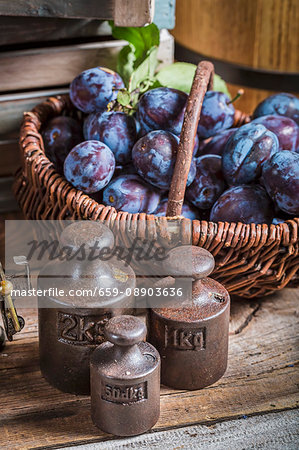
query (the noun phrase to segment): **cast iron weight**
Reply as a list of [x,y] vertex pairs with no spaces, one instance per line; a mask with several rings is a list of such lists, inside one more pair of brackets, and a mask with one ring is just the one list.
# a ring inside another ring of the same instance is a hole
[[124,315],[110,319],[103,330],[108,341],[100,345],[91,356],[91,404],[92,418],[95,425],[104,431],[119,436],[129,436],[141,434],[150,429],[158,421],[160,410],[160,357],[157,351],[151,344],[142,341],[146,334],[146,326],[141,320],[134,316]]
[[150,309],[149,324],[149,340],[159,351],[161,358],[161,380],[163,384],[174,388],[194,390],[203,388],[216,382],[224,373],[227,367],[229,324],[230,300],[229,294],[221,284],[212,279],[207,277],[214,269],[214,258],[208,251],[202,248],[193,246],[180,246],[169,251],[169,257],[165,261],[164,268],[167,274],[175,278],[175,286],[180,285],[180,277],[192,279],[192,295],[182,299],[180,304],[169,305],[165,299],[166,307]]
[[[65,292],[64,297],[58,297],[47,295],[38,298],[39,338],[40,364],[42,374],[51,385],[65,392],[76,394],[90,394],[90,356],[95,348],[104,341],[103,327],[112,316],[131,313],[134,306],[134,300],[133,295],[126,295],[126,290],[133,292],[135,285],[135,275],[130,266],[126,266],[122,261],[112,257],[104,261],[97,257],[90,259],[87,250],[97,244],[97,253],[104,247],[114,248],[114,236],[111,230],[102,223],[93,221],[77,221],[66,227],[60,237],[60,247],[66,249],[71,248],[74,255],[79,255],[67,261],[55,260],[47,264],[41,271],[38,278],[38,288],[46,290],[54,287]],[[82,261],[82,254],[78,252],[82,245],[86,250],[86,256]],[[95,294],[80,295],[79,292],[95,292]],[[111,294],[113,289],[117,290],[115,294]],[[104,295],[100,293],[100,289],[104,291]],[[72,296],[71,291],[78,295]]]

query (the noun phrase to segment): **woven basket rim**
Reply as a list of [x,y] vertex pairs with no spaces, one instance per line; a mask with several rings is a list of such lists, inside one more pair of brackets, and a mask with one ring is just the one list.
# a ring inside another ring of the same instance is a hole
[[[129,213],[125,211],[118,211],[112,206],[99,203],[87,194],[73,186],[67,179],[56,171],[54,165],[45,154],[42,135],[41,135],[40,131],[44,123],[41,119],[43,115],[43,109],[49,109],[54,99],[55,100],[63,101],[70,109],[75,109],[70,102],[69,94],[64,94],[62,95],[54,96],[50,97],[37,105],[29,112],[24,112],[20,132],[20,137],[19,144],[23,153],[25,147],[27,135],[27,126],[30,121],[31,127],[33,122],[35,122],[36,128],[36,136],[40,142],[40,147],[35,149],[28,157],[35,159],[38,155],[39,159],[39,162],[47,171],[48,176],[54,175],[59,183],[65,185],[68,191],[68,194],[72,193],[76,196],[76,200],[78,200],[78,194],[80,194],[79,198],[87,198],[94,207],[102,206],[113,214],[121,213],[136,217],[149,218],[153,217],[158,218],[162,217],[168,221],[183,219],[192,222],[198,222],[216,225],[220,224],[234,226],[246,225],[255,228],[261,226],[264,231],[269,231],[274,228],[282,230],[284,224],[292,225],[294,221],[299,225],[299,217],[295,217],[278,224],[257,223],[231,222],[224,222],[220,221],[216,222],[198,219],[190,219],[186,218],[181,215],[172,217],[166,216],[156,216],[155,214],[139,213]],[[55,117],[61,114],[55,114],[53,110],[51,116]]]
[[[143,239],[157,239],[168,246],[173,244],[171,221],[178,220],[175,233],[181,245],[188,244],[203,247],[213,254],[216,262],[214,274],[214,278],[219,281],[233,294],[249,298],[267,295],[288,285],[298,286],[299,250],[299,217],[275,225],[235,222],[214,222],[203,220],[190,220],[182,216],[170,217],[141,213],[131,214],[100,203],[74,187],[61,175],[55,169],[53,164],[45,154],[40,128],[51,118],[63,114],[80,116],[71,103],[68,95],[49,98],[38,105],[30,112],[25,113],[20,132],[20,144],[22,167],[17,173],[14,185],[14,192],[26,218],[40,220],[69,220],[84,219],[104,221],[111,227],[119,229],[123,238],[129,230],[129,239],[137,237]],[[237,111],[236,123],[240,125],[244,122],[244,113]]]

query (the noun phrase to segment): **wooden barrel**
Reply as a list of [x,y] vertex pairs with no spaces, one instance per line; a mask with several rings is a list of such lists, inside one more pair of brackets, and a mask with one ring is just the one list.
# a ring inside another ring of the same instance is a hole
[[196,63],[203,58],[213,61],[217,73],[223,77],[229,84],[230,90],[233,96],[241,86],[245,89],[245,93],[236,106],[246,112],[250,113],[260,101],[270,94],[281,91],[299,94],[299,0],[176,0],[176,25],[173,31],[176,41],[176,59]]

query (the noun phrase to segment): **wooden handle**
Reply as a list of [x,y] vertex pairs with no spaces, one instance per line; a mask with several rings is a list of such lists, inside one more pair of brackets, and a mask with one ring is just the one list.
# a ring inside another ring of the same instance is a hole
[[193,153],[194,143],[203,102],[206,91],[213,88],[213,84],[214,68],[213,64],[207,61],[203,61],[198,64],[187,103],[183,123],[174,171],[169,192],[166,216],[173,217],[181,214],[185,193],[187,180],[191,164]]

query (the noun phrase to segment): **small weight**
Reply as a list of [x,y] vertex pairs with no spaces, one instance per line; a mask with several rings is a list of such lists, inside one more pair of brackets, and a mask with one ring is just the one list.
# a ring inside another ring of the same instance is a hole
[[[47,295],[38,298],[39,311],[39,343],[41,372],[50,384],[63,391],[75,394],[90,394],[90,356],[95,348],[105,340],[104,327],[107,321],[115,315],[130,314],[134,306],[134,300],[133,293],[135,285],[135,274],[131,267],[115,257],[111,257],[107,261],[97,257],[97,252],[104,248],[112,248],[114,244],[114,236],[110,229],[100,222],[82,220],[73,223],[65,228],[60,237],[60,250],[69,248],[80,257],[59,261],[55,260],[46,265],[39,273],[38,282],[38,288],[48,293],[52,287],[65,293],[62,297]],[[96,252],[91,259],[87,251],[92,247],[96,248]],[[85,247],[85,252],[78,252],[81,246]],[[132,293],[126,296],[126,292]]]
[[142,321],[136,317],[125,315],[111,318],[105,326],[104,332],[108,341],[100,345],[91,356],[91,404],[92,418],[95,425],[104,431],[119,436],[130,436],[140,434],[149,430],[158,421],[160,410],[160,358],[156,349],[148,343],[143,341],[146,334],[146,327]]
[[[184,296],[181,300],[170,305],[166,297],[163,307],[151,309],[148,317],[149,340],[159,352],[161,357],[161,380],[164,385],[179,389],[200,389],[216,382],[224,373],[227,367],[229,324],[230,300],[228,292],[219,282],[207,277],[212,271],[214,267],[214,257],[206,250],[201,248],[188,246],[183,246],[170,250],[168,259],[166,259],[164,268],[168,270],[168,274],[175,278],[175,284],[184,286]],[[188,276],[192,281],[192,295],[188,280]],[[181,281],[183,275],[185,284]]]

